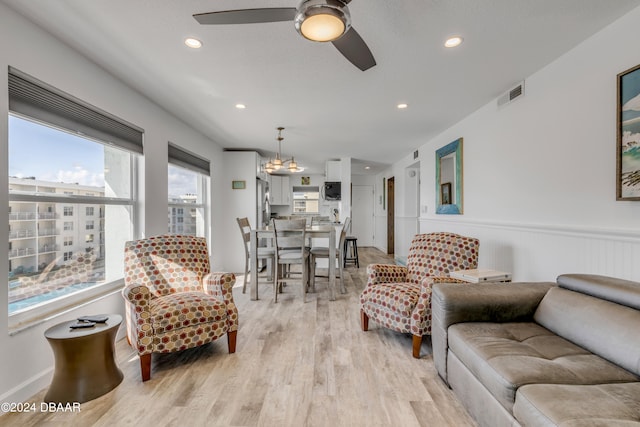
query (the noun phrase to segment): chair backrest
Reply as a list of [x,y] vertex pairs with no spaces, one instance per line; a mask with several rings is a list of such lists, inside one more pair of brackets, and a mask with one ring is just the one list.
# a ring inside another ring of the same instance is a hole
[[445,232],[438,232],[426,234],[419,234],[414,237],[407,258],[407,280],[418,285],[425,277],[436,276],[448,276],[451,271],[477,268],[479,245],[479,240],[474,238],[462,236],[457,234]]
[[344,221],[343,230],[345,230],[345,233],[348,234],[350,233],[351,220],[350,217],[346,217]]
[[341,230],[338,243],[338,247],[339,251],[343,251],[344,249],[344,245],[348,231],[348,227],[350,226],[350,217],[347,217],[344,222],[344,224]]
[[174,235],[167,234],[128,242],[125,243],[124,272],[125,285],[136,284],[148,287],[153,295],[157,297],[178,292],[203,291],[202,280],[210,271],[209,255],[205,238],[192,236]]
[[305,237],[306,219],[292,220],[282,220],[274,219],[273,224],[276,248],[278,253],[282,253],[282,251],[286,250],[288,251],[300,249],[302,255],[306,246]]
[[237,218],[236,219],[241,232],[244,244],[245,251],[245,255],[248,256],[250,248],[249,249],[250,239],[250,231],[251,229],[249,221],[247,217]]

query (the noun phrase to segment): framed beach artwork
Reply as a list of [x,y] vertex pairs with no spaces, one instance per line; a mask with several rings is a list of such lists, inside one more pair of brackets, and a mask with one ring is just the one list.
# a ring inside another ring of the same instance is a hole
[[617,82],[617,116],[618,120],[617,127],[617,157],[616,200],[640,200],[640,65],[619,74]]

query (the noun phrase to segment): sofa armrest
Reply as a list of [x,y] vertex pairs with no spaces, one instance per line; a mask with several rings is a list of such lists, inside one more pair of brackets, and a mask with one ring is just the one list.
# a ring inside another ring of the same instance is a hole
[[544,296],[551,287],[556,285],[551,282],[540,282],[526,283],[519,283],[494,283],[462,284],[446,283],[434,284],[431,297],[432,319],[432,343],[434,364],[439,375],[447,382],[447,375],[448,329],[452,324],[467,322],[506,322],[531,321],[537,307]]

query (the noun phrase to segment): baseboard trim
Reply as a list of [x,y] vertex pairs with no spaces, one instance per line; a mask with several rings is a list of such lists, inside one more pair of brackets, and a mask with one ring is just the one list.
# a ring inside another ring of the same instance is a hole
[[49,385],[53,377],[53,366],[33,376],[9,390],[7,392],[0,396],[0,402],[25,402],[31,398]]

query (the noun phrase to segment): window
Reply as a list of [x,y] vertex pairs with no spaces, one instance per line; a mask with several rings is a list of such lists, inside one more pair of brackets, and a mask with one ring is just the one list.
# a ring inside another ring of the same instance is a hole
[[94,241],[94,234],[87,234],[85,237],[85,241],[86,243],[90,243]]
[[[209,161],[169,143],[168,148],[169,159],[168,172],[168,231],[171,233],[192,235],[204,237],[208,226],[206,220],[208,216],[207,195],[210,170]],[[189,205],[187,210],[184,206]]]
[[300,187],[293,186],[293,213],[319,213],[319,188],[310,186]]
[[[13,212],[32,212],[34,217],[23,221],[9,219],[9,243],[20,256],[9,253],[9,290],[8,307],[10,327],[60,310],[122,285],[124,242],[132,239],[135,220],[134,176],[135,156],[142,153],[142,131],[73,97],[10,67],[9,72],[9,142],[8,146],[9,184],[9,205]],[[86,237],[81,230],[74,230],[74,212],[92,213],[97,210],[101,215],[97,225],[91,220],[91,229],[95,228],[90,248],[82,244]]]
[[94,221],[92,220],[90,220],[86,222],[85,230],[93,230],[94,228]]
[[85,215],[88,216],[94,216],[94,208],[92,207],[86,207]]

